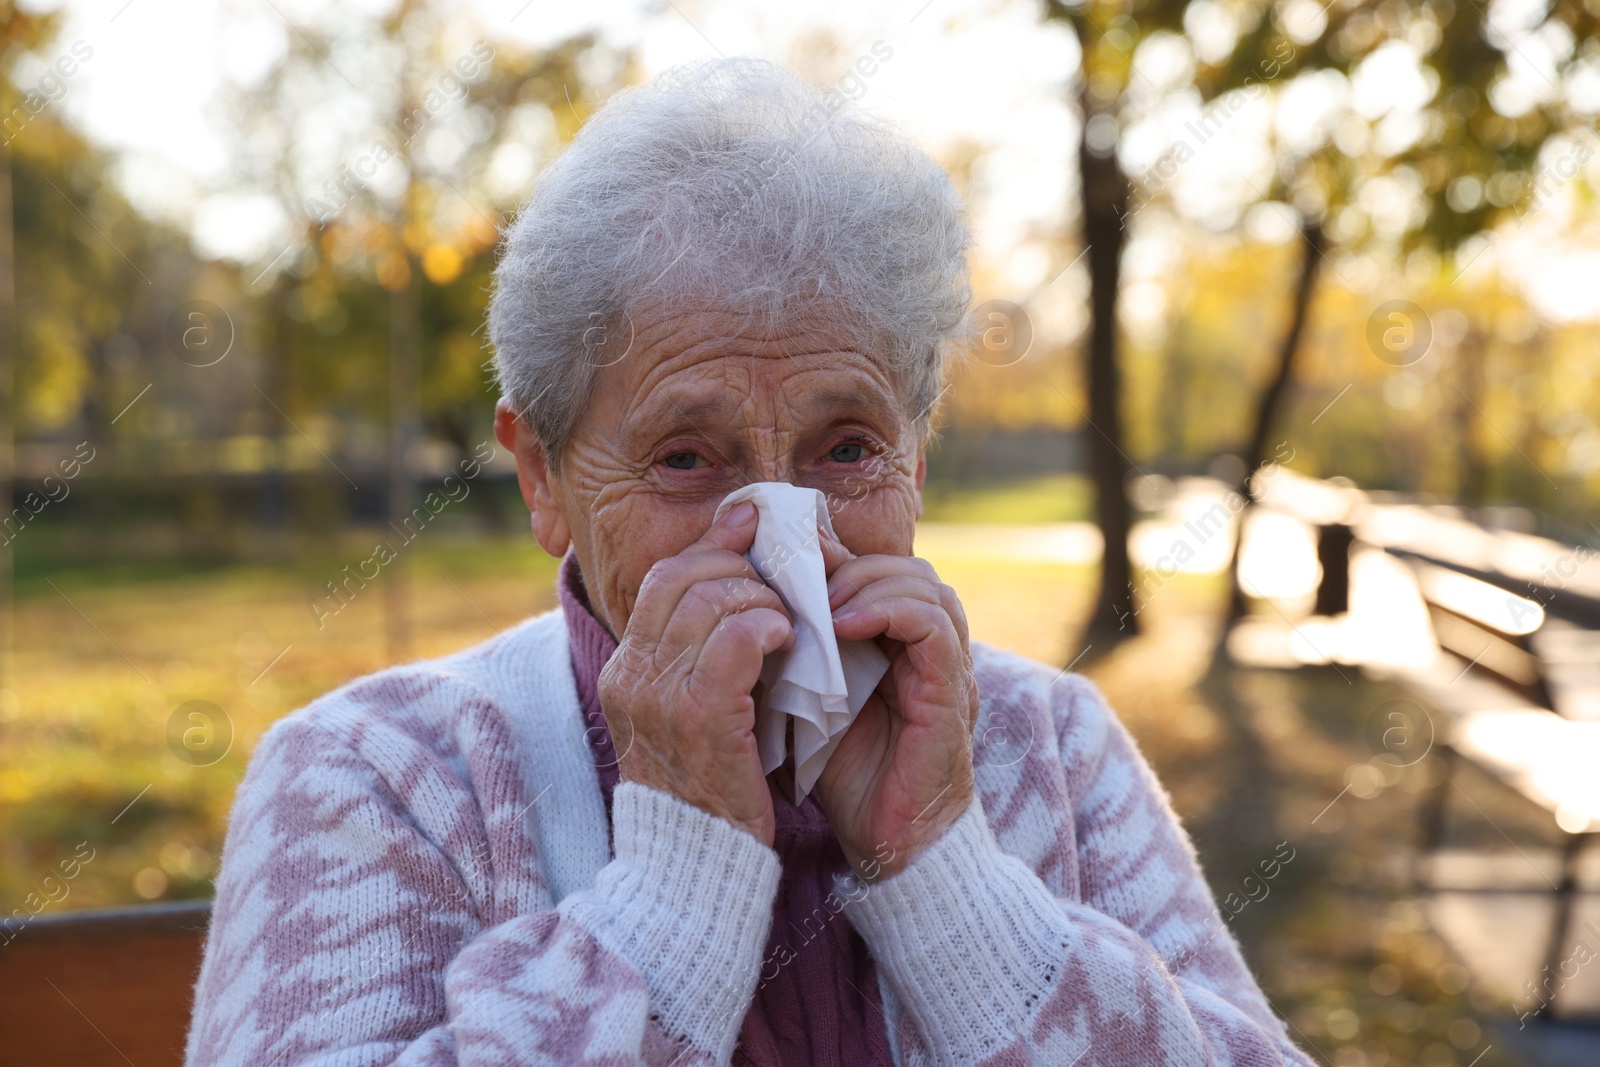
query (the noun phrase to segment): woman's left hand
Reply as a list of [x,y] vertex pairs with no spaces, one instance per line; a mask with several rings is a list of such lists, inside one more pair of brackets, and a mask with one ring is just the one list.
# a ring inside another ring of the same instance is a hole
[[955,593],[922,558],[885,555],[851,556],[845,547],[823,535],[836,635],[843,641],[878,638],[891,666],[828,761],[817,783],[817,796],[854,871],[867,882],[894,875],[942,835],[967,809],[974,795],[972,735],[980,707],[964,612]]

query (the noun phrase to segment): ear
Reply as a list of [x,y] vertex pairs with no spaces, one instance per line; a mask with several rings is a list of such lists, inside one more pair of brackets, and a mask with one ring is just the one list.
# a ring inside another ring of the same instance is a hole
[[920,521],[924,512],[922,492],[926,477],[927,468],[925,451],[919,450],[919,455],[914,477],[916,492],[916,519]]
[[498,441],[516,460],[519,488],[531,515],[531,527],[537,541],[546,552],[557,558],[563,557],[571,542],[571,534],[562,499],[547,465],[545,452],[536,435],[521,416],[515,413],[508,398],[501,397],[497,404],[495,415],[495,434]]

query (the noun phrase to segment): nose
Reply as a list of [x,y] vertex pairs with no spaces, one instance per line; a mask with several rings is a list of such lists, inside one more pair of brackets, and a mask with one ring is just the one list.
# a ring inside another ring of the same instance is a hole
[[745,464],[744,475],[754,482],[784,482],[797,485],[794,458],[783,453],[786,451],[778,447],[778,441],[764,441],[749,454],[749,461]]
[[746,474],[753,482],[779,482],[793,484],[798,484],[792,464],[786,463],[773,462],[755,464],[752,469],[747,469]]

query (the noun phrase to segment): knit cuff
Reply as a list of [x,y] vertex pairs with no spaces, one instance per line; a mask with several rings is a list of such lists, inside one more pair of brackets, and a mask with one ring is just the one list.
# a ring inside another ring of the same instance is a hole
[[561,905],[587,926],[601,943],[631,963],[645,980],[653,1015],[669,1035],[684,1038],[722,1063],[728,1062],[757,981],[781,869],[776,853],[743,830],[665,792],[625,780],[617,785],[613,800],[615,859],[599,872],[592,894],[578,894]]
[[853,886],[846,911],[933,1052],[934,1063],[979,1062],[1020,1038],[1059,976],[1067,956],[1068,920],[1056,899],[1025,864],[1001,850],[975,797],[969,808],[943,836],[896,875],[875,884]]

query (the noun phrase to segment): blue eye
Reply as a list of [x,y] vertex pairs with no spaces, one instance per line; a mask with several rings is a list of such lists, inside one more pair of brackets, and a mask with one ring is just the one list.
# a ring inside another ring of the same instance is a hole
[[830,452],[830,458],[837,462],[844,463],[853,463],[860,460],[864,451],[863,445],[858,442],[845,442],[833,447]]
[[674,469],[686,470],[693,469],[700,457],[696,454],[691,452],[682,452],[669,455],[662,461]]

